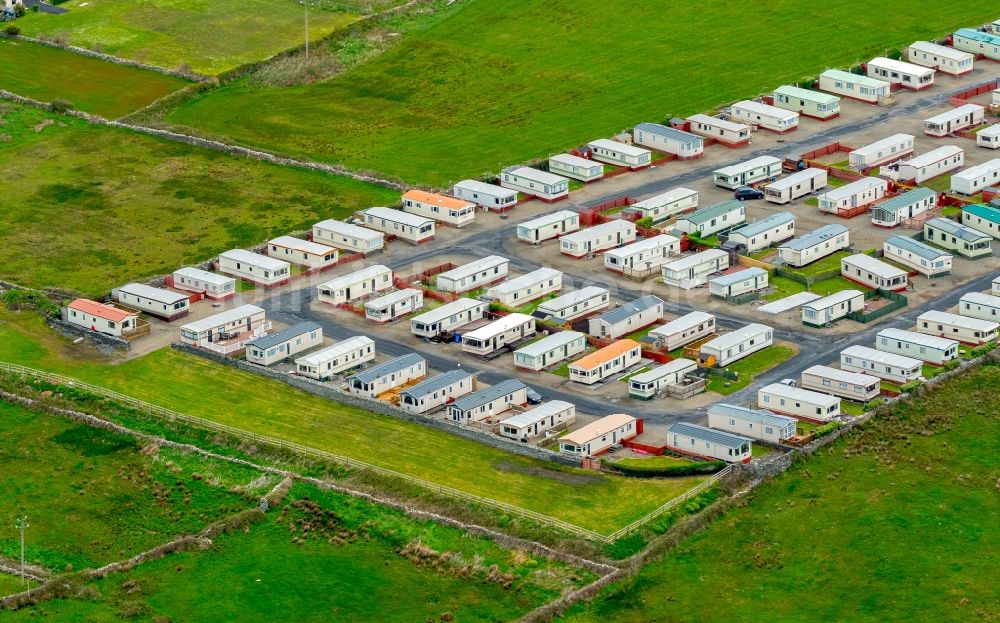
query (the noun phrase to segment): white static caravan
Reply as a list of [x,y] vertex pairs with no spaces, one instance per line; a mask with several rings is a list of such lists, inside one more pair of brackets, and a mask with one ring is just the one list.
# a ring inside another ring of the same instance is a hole
[[684,381],[685,377],[697,370],[697,363],[689,359],[679,358],[630,377],[628,383],[630,396],[637,399],[648,400],[670,387],[679,385]]
[[725,120],[702,114],[696,114],[686,118],[690,132],[730,146],[737,146],[749,144],[751,129],[749,125]]
[[562,425],[568,425],[575,422],[576,406],[564,401],[554,400],[500,421],[500,436],[525,442],[546,432]]
[[510,411],[515,405],[522,406],[527,403],[527,386],[516,379],[508,379],[485,389],[459,398],[450,405],[448,410],[450,419],[455,422],[465,424],[485,420]]
[[415,288],[406,288],[366,301],[364,307],[366,318],[373,321],[383,323],[389,322],[423,308],[423,291]]
[[610,304],[610,294],[607,289],[594,286],[588,286],[578,290],[574,291],[544,302],[538,307],[533,315],[543,320],[550,319],[560,323],[567,322],[591,314],[600,312],[608,308]]
[[880,260],[865,254],[855,254],[841,259],[841,275],[847,279],[866,287],[894,291],[901,291],[906,289],[908,285],[908,277],[907,272]]
[[884,57],[876,57],[866,64],[867,73],[869,77],[882,80],[912,90],[921,90],[933,86],[935,70],[931,68]]
[[400,392],[399,408],[411,414],[422,414],[448,403],[460,397],[475,391],[476,383],[475,377],[462,369],[454,369],[420,382]]
[[721,276],[708,281],[711,295],[726,299],[766,289],[769,282],[769,274],[766,270],[755,267],[751,267]]
[[974,195],[988,187],[1000,184],[1000,158],[996,158],[953,174],[951,178],[951,189],[955,192],[966,195]]
[[733,189],[759,181],[776,177],[782,173],[782,160],[772,156],[760,156],[743,162],[718,169],[713,172],[713,180],[716,186]]
[[752,459],[752,441],[747,438],[723,431],[715,430],[698,425],[684,422],[677,422],[667,427],[667,447],[674,451],[682,454],[721,460],[731,463],[749,463]]
[[509,260],[500,256],[492,255],[465,264],[441,273],[437,275],[436,280],[437,288],[446,292],[458,293],[465,292],[500,282],[508,276]]
[[961,217],[963,225],[988,235],[994,238],[1000,238],[1000,208],[987,204],[968,204],[963,207]]
[[538,372],[549,366],[559,363],[584,351],[587,347],[586,335],[580,332],[572,331],[558,331],[526,346],[514,352],[514,362],[516,367]]
[[898,133],[849,152],[848,157],[849,165],[852,169],[859,170],[877,166],[898,160],[913,153],[915,136],[903,133]]
[[828,175],[825,169],[811,167],[795,172],[784,178],[771,183],[763,187],[764,197],[769,202],[780,204],[785,204],[827,186]]
[[637,436],[637,420],[633,416],[618,413],[606,416],[571,433],[560,438],[560,451],[564,453],[581,456],[597,456],[617,444]]
[[461,336],[462,350],[467,353],[484,356],[492,354],[505,346],[513,344],[536,334],[536,322],[534,317],[524,314],[512,313]]
[[393,274],[390,268],[383,265],[373,265],[333,279],[317,286],[318,300],[325,303],[336,305],[351,303],[393,288]]
[[296,354],[323,344],[323,333],[322,328],[317,322],[307,321],[286,328],[250,341],[246,345],[246,360],[257,365],[268,366],[281,361]]
[[715,338],[701,345],[699,357],[701,362],[706,363],[714,357],[716,367],[724,367],[753,353],[773,345],[773,327],[757,323],[752,323],[741,328]]
[[876,177],[866,177],[839,187],[817,196],[819,211],[847,217],[864,210],[886,195],[888,191],[888,180]]
[[405,211],[384,207],[372,207],[360,212],[367,227],[374,230],[414,244],[420,244],[432,240],[435,236],[435,220]]
[[921,378],[923,362],[914,358],[886,352],[863,346],[851,346],[841,351],[840,358],[840,366],[842,371],[862,373],[888,381],[901,384]]
[[175,271],[172,275],[172,288],[199,293],[212,300],[226,300],[236,295],[236,281],[233,277],[222,275],[191,267],[185,267]]
[[1000,148],[1000,123],[992,125],[977,132],[976,137],[976,142],[977,146],[992,149],[996,149]]
[[606,251],[604,255],[604,266],[609,270],[618,272],[639,271],[657,269],[671,257],[679,253],[679,240],[675,237],[664,233],[656,236],[638,241],[620,248]]
[[978,346],[997,339],[997,332],[1000,325],[995,321],[932,310],[919,315],[917,319],[917,329],[920,333],[953,339],[969,345]]
[[958,131],[981,124],[985,117],[985,107],[975,104],[964,104],[924,120],[924,134],[935,137],[943,137]]
[[929,220],[924,223],[924,240],[968,258],[974,258],[992,255],[992,235],[956,222],[948,218],[938,217]]
[[348,223],[332,219],[328,219],[315,224],[312,229],[312,241],[355,253],[369,254],[384,248],[384,235],[380,232]]
[[409,353],[349,376],[347,380],[348,392],[352,394],[375,398],[386,392],[426,376],[427,369],[426,360],[416,353]]
[[634,127],[633,135],[635,143],[662,152],[675,155],[681,160],[696,158],[702,155],[704,148],[704,139],[700,136],[664,125],[652,123],[641,123]]
[[339,253],[337,249],[326,245],[290,236],[279,236],[267,242],[268,255],[275,258],[285,260],[292,263],[309,268],[318,268],[332,265],[337,263]]
[[433,338],[445,333],[457,330],[464,326],[482,320],[488,310],[489,305],[485,302],[467,298],[460,298],[455,301],[443,305],[412,318],[410,322],[411,332],[418,337]]
[[645,295],[602,314],[589,320],[588,329],[590,335],[603,339],[615,339],[634,332],[650,325],[662,319],[665,307],[664,301],[655,295]]
[[905,236],[893,236],[883,241],[883,257],[887,259],[910,268],[929,278],[951,274],[953,256],[939,249]]
[[716,328],[715,317],[711,314],[699,311],[693,311],[657,327],[647,334],[648,341],[661,350],[672,351],[703,338],[714,334]]
[[845,317],[852,312],[863,310],[865,303],[864,293],[858,290],[848,289],[808,302],[801,306],[801,317],[803,324],[815,327],[821,327]]
[[964,164],[964,150],[956,146],[943,146],[929,152],[904,161],[900,161],[881,167],[880,173],[896,181],[912,181],[918,184],[938,176],[946,174],[961,168]]
[[188,295],[137,283],[131,283],[112,290],[112,298],[121,305],[162,319],[168,322],[187,315],[190,309],[190,300]]
[[961,28],[954,33],[952,39],[952,45],[956,49],[978,55],[982,54],[987,58],[994,60],[1000,60],[1000,36],[983,32],[969,28]]
[[699,201],[699,192],[691,189],[680,187],[635,203],[628,207],[628,211],[638,212],[641,218],[651,218],[654,224],[662,222],[674,215],[683,213],[697,208]]
[[616,374],[624,372],[641,361],[642,357],[640,344],[630,339],[623,339],[615,342],[574,362],[569,365],[569,380],[589,385],[602,381]]
[[977,292],[971,292],[963,295],[959,302],[959,314],[963,316],[996,322],[1000,320],[1000,296],[993,295]]
[[406,212],[431,219],[455,227],[460,228],[473,223],[475,219],[476,205],[472,202],[440,194],[428,192],[416,189],[411,189],[402,195],[402,209]]
[[903,355],[915,358],[934,365],[941,365],[958,357],[959,342],[949,339],[921,333],[891,328],[887,328],[877,332],[875,340],[875,346],[877,350]]
[[184,325],[180,327],[181,342],[189,345],[200,346],[229,339],[232,334],[241,334],[265,331],[270,324],[266,319],[265,311],[259,307],[249,304],[236,307]]
[[799,116],[797,112],[750,100],[742,100],[730,106],[730,115],[732,119],[754,125],[767,130],[779,133],[783,133],[795,130],[798,126]]
[[219,254],[218,267],[219,271],[260,285],[264,287],[274,287],[287,283],[290,279],[290,266],[287,262],[241,249],[235,249]]
[[797,429],[797,422],[795,418],[779,415],[763,409],[754,409],[722,403],[717,403],[708,408],[708,423],[710,428],[766,441],[773,443],[778,443],[795,436]]
[[774,106],[781,108],[798,112],[800,115],[825,121],[840,116],[840,98],[830,94],[787,85],[776,88],[772,95]]
[[822,365],[814,365],[802,372],[800,379],[800,385],[803,389],[807,389],[838,396],[843,399],[859,402],[867,402],[879,396],[881,391],[879,378],[865,374],[850,372]]
[[501,283],[487,290],[486,296],[504,305],[511,306],[519,306],[547,295],[561,290],[563,273],[555,269],[543,267],[531,272]]
[[597,139],[588,144],[592,159],[601,162],[632,169],[638,169],[648,166],[651,162],[651,154],[649,150],[607,139]]
[[537,244],[579,230],[579,213],[569,210],[562,210],[526,221],[517,225],[517,236],[519,240],[532,244]]
[[730,230],[746,222],[746,205],[741,201],[732,199],[720,202],[679,217],[672,228],[689,234],[697,232],[704,238],[719,232]]
[[455,197],[472,202],[486,209],[493,211],[504,211],[514,207],[518,201],[518,195],[517,191],[496,185],[474,180],[462,180],[454,185],[452,192]]
[[548,163],[550,171],[558,175],[575,179],[585,182],[588,182],[600,179],[604,176],[604,167],[602,163],[591,160],[570,154],[559,154],[550,157]]
[[773,383],[758,389],[757,401],[758,407],[782,414],[817,422],[826,422],[841,413],[841,399],[833,395],[790,386],[782,383]]
[[937,204],[938,193],[930,188],[918,187],[873,206],[871,213],[871,220],[874,226],[889,228],[898,226],[905,220],[913,218],[932,210]]
[[66,305],[65,312],[66,321],[71,324],[92,331],[117,337],[121,337],[136,332],[139,317],[138,313],[120,309],[116,307],[91,300],[78,298]]
[[588,254],[622,246],[630,243],[636,240],[636,225],[626,220],[617,219],[563,236],[560,240],[560,253],[576,258],[584,257]]
[[994,278],[991,284],[991,291],[994,296],[1000,296],[1000,277],[996,277],[998,278]]
[[500,183],[502,187],[510,189],[530,195],[546,201],[555,201],[567,197],[569,180],[564,177],[555,174],[530,167],[521,166],[502,169],[500,176]]
[[296,374],[324,382],[339,372],[357,367],[375,358],[375,342],[366,336],[355,336],[306,355],[295,360]]
[[905,49],[906,57],[909,62],[931,68],[944,73],[956,76],[966,74],[974,69],[974,56],[968,52],[926,41],[916,41]]
[[685,289],[695,288],[706,283],[711,275],[727,269],[730,265],[730,254],[719,249],[710,249],[680,258],[661,265],[661,274],[666,285],[670,285]]
[[874,104],[882,104],[891,100],[891,85],[887,82],[869,77],[851,73],[843,70],[831,69],[821,73],[819,79],[819,88],[824,91],[837,94],[846,97]]
[[747,252],[753,252],[790,239],[794,237],[795,229],[795,215],[789,212],[778,212],[733,230],[728,235],[728,242],[740,244],[746,248]]
[[848,228],[839,224],[827,224],[779,246],[778,253],[781,260],[786,264],[793,267],[801,267],[846,248],[850,246],[850,237]]

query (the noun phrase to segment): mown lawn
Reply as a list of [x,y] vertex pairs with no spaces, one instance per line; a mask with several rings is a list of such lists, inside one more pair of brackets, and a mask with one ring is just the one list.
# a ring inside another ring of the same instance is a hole
[[[139,109],[168,94],[189,85],[187,81],[158,73],[106,62],[47,46],[0,37],[0,88],[22,96],[46,102],[61,99],[69,101],[75,109],[111,118],[116,118]],[[6,129],[0,128],[0,133],[7,133]]]
[[798,623],[802,621],[847,621],[865,623],[921,621],[952,622],[995,621],[1000,610],[1000,584],[996,579],[996,562],[1000,554],[1000,495],[997,490],[1000,468],[996,458],[1000,426],[1000,406],[995,388],[1000,384],[1000,367],[986,366],[948,381],[935,390],[872,421],[864,429],[829,446],[756,491],[749,500],[642,571],[635,580],[613,588],[587,606],[578,607],[565,619],[574,623],[621,622],[723,623],[738,620],[744,623]]
[[626,458],[615,461],[616,464],[620,464],[628,467],[651,468],[682,466],[688,466],[692,465],[692,461],[669,455],[661,455],[659,456],[635,457]]
[[0,219],[0,278],[35,287],[50,286],[69,288],[96,296],[128,281],[170,272],[185,264],[203,261],[222,251],[263,241],[273,235],[309,228],[317,220],[343,217],[363,207],[398,201],[398,192],[322,173],[266,164],[116,129],[93,126],[77,119],[0,103],[0,133],[9,137],[0,150],[0,170],[4,171],[4,196]]
[[724,395],[728,395],[749,385],[757,375],[781,364],[795,356],[797,349],[789,345],[775,344],[728,365],[724,368],[738,374],[738,379],[731,381],[721,376],[709,375],[706,390]]
[[[806,286],[798,281],[778,276],[771,276],[768,283],[774,290],[763,298],[767,301],[773,301],[807,290]],[[813,283],[808,290],[821,296],[827,296],[848,289],[866,290],[867,289],[842,277],[839,276]]]

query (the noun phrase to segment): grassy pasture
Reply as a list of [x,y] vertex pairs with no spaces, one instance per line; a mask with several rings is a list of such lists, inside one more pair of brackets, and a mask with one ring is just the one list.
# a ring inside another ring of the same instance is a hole
[[740,375],[737,380],[731,381],[721,376],[710,375],[708,378],[707,391],[728,395],[746,387],[752,382],[756,376],[783,363],[796,355],[797,349],[793,346],[781,344],[775,344],[728,365],[724,368]]

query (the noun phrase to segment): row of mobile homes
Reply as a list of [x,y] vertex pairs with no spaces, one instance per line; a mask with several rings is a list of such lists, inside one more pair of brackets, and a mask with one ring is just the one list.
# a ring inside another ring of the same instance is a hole
[[662,264],[661,273],[665,284],[687,289],[695,288],[704,284],[709,280],[710,276],[730,267],[730,254],[719,249],[709,249]]
[[845,97],[875,104],[883,104],[891,99],[891,85],[884,81],[836,69],[830,69],[821,73],[819,77],[819,89]]
[[185,267],[175,271],[172,275],[172,287],[182,290],[199,293],[212,300],[226,300],[236,295],[236,280],[232,277],[215,273],[192,267]]
[[763,187],[764,197],[769,202],[780,204],[786,204],[827,186],[828,175],[825,169],[811,167],[791,174],[784,178],[771,183]]
[[432,240],[435,236],[435,220],[405,211],[384,207],[373,207],[359,212],[367,228],[377,231],[414,244],[420,244]]
[[347,304],[370,297],[380,292],[390,290],[393,286],[393,274],[390,268],[383,265],[373,265],[333,279],[317,286],[318,300],[333,305]]
[[941,72],[956,76],[966,74],[974,69],[974,58],[972,54],[950,47],[926,41],[916,41],[906,49],[906,57],[909,62],[931,68]]
[[1000,326],[996,321],[988,320],[933,310],[920,314],[917,319],[917,330],[921,333],[954,339],[966,344],[977,346],[995,340],[997,336],[997,331]]
[[562,272],[548,267],[542,267],[531,272],[503,282],[488,289],[486,293],[486,297],[506,306],[519,306],[558,291],[562,289]]
[[218,262],[219,271],[265,287],[275,287],[290,282],[290,266],[287,262],[241,249],[234,249],[220,254]]
[[905,220],[914,218],[935,208],[937,204],[938,193],[930,188],[918,187],[882,202],[872,207],[871,214],[871,222],[878,227],[892,228],[900,225]]
[[883,257],[889,260],[912,269],[929,278],[947,275],[951,273],[953,256],[941,250],[909,237],[901,236],[893,236],[883,241]]
[[714,361],[715,366],[724,367],[753,353],[773,345],[773,328],[762,324],[752,323],[741,328],[719,336],[701,345],[699,357],[701,362],[708,367],[710,362]]
[[323,244],[290,236],[280,236],[269,241],[267,247],[269,256],[302,266],[309,269],[330,266],[337,263],[339,253],[337,249]]
[[619,247],[632,242],[636,240],[636,225],[626,220],[617,219],[563,236],[560,240],[560,252],[566,255],[577,258],[609,249]]
[[500,421],[500,436],[524,442],[544,434],[548,431],[567,426],[575,422],[576,406],[564,401],[554,400]]
[[970,167],[951,176],[951,190],[964,195],[970,196],[981,192],[984,188],[1000,184],[1000,157],[980,164]]
[[584,384],[591,385],[605,380],[617,374],[624,372],[641,361],[641,347],[639,343],[629,339],[623,339],[615,342],[583,357],[569,365],[569,380]]
[[454,185],[452,192],[457,198],[471,202],[488,210],[501,212],[514,207],[518,201],[518,191],[492,184],[490,184],[475,180],[462,180]]
[[257,365],[267,366],[280,362],[297,354],[323,344],[323,334],[322,327],[316,322],[306,321],[255,339],[246,343],[246,360]]
[[680,385],[686,377],[697,370],[697,363],[689,359],[679,358],[630,377],[628,383],[630,397],[645,400],[649,400],[662,393],[669,387]]
[[568,234],[579,230],[579,213],[569,210],[562,210],[526,221],[517,225],[517,236],[519,240],[532,244],[536,244]]
[[877,332],[875,340],[875,346],[877,350],[911,357],[935,365],[941,365],[958,357],[958,341],[917,332],[887,328]]
[[722,403],[717,403],[708,408],[708,423],[710,428],[740,435],[773,443],[779,443],[796,435],[797,422],[794,418],[776,414],[762,409],[754,409]]
[[817,196],[819,211],[849,218],[866,209],[877,201],[885,197],[888,191],[888,182],[884,179],[877,177],[865,177]]
[[509,268],[509,259],[500,256],[492,255],[465,264],[441,273],[436,276],[436,285],[439,290],[446,292],[459,293],[466,292],[500,282],[507,277]]
[[598,139],[588,144],[592,159],[601,162],[617,166],[638,169],[648,166],[651,162],[651,154],[649,150],[607,139]]
[[851,313],[863,310],[865,303],[864,293],[858,290],[848,289],[805,303],[801,308],[801,318],[803,324],[814,327],[823,327],[844,317]]
[[405,288],[364,302],[365,315],[367,319],[377,322],[384,323],[390,322],[411,313],[423,308],[423,291],[415,288]]
[[138,324],[139,314],[87,299],[78,298],[69,303],[66,307],[66,321],[71,324],[88,330],[116,337],[123,337],[135,332]]
[[774,106],[799,113],[800,115],[825,121],[840,116],[840,98],[829,94],[788,85],[777,87],[772,95]]
[[112,298],[122,306],[160,318],[168,322],[187,315],[190,309],[190,300],[188,295],[164,289],[137,283],[131,283],[112,290]]
[[895,383],[904,383],[921,378],[923,364],[920,360],[905,356],[886,352],[863,346],[851,346],[841,351],[840,366],[843,371],[862,373]]
[[703,239],[717,233],[730,230],[746,222],[746,206],[743,202],[736,200],[726,200],[680,217],[675,223],[674,229],[690,234],[698,232]]
[[415,353],[409,353],[349,376],[347,380],[348,392],[352,394],[375,398],[387,392],[416,380],[424,378],[427,373],[426,359]]
[[795,130],[798,126],[799,116],[797,112],[792,111],[763,103],[750,100],[742,100],[730,106],[730,115],[732,119],[750,124],[773,132],[784,133]]
[[547,201],[554,201],[568,197],[569,179],[555,174],[530,167],[521,166],[503,169],[500,175],[500,183],[502,187],[514,190]]
[[422,414],[449,403],[476,390],[476,378],[469,373],[460,369],[454,369],[420,382],[407,388],[400,392],[399,407],[406,412],[413,414]]
[[755,267],[751,267],[717,277],[708,281],[711,295],[726,299],[766,289],[769,283],[769,274],[766,270]]
[[752,461],[752,443],[750,439],[730,433],[684,422],[677,422],[667,427],[667,447],[675,452],[686,455],[725,461],[729,463],[744,463]]
[[975,104],[964,104],[924,120],[925,134],[935,137],[944,137],[957,131],[983,124],[985,116],[985,107]]
[[728,234],[728,242],[741,245],[750,253],[790,239],[794,237],[795,223],[795,215],[789,212],[778,212],[753,222],[741,226]]
[[884,57],[876,57],[866,64],[867,76],[912,90],[921,90],[933,86],[935,70],[927,67]]
[[449,303],[411,318],[411,332],[418,337],[433,338],[445,333],[455,331],[467,325],[481,321],[488,310],[488,303],[468,298],[461,298]]
[[856,372],[851,372],[821,365],[815,365],[802,372],[800,382],[802,388],[833,395],[848,400],[859,402],[867,402],[876,398],[880,395],[880,378]]
[[441,194],[428,192],[417,189],[411,189],[402,195],[402,210],[414,215],[433,219],[438,222],[454,227],[460,228],[472,224],[475,220],[476,205],[469,201]]
[[544,302],[538,307],[533,315],[543,320],[551,320],[561,324],[590,314],[598,313],[608,308],[610,304],[610,294],[607,289],[594,286],[588,286]]
[[297,374],[321,381],[326,381],[339,372],[355,368],[373,360],[375,356],[375,342],[366,336],[355,336],[295,359]]
[[841,263],[841,275],[847,279],[866,287],[894,291],[902,291],[908,287],[908,276],[906,272],[896,267],[865,254],[856,254],[842,258]]
[[626,414],[619,413],[606,416],[573,432],[560,438],[560,452],[581,456],[596,456],[606,451],[613,446],[636,437],[638,433],[638,424],[636,418]]
[[918,184],[938,176],[947,174],[964,166],[964,150],[956,146],[943,146],[929,152],[904,161],[900,161],[881,167],[879,173],[897,181],[912,181]]
[[654,224],[659,223],[675,215],[680,214],[696,209],[699,202],[699,195],[698,191],[682,187],[680,187],[635,203],[628,207],[627,210],[638,213],[641,218],[651,218]]
[[944,217],[938,217],[924,222],[924,240],[942,248],[956,253],[970,259],[992,255],[992,236]]
[[1000,208],[985,204],[972,204],[962,207],[962,224],[978,231],[990,235],[993,239],[1000,238]]
[[[207,345],[247,337],[244,342],[266,334],[270,324],[266,319],[265,311],[259,307],[249,304],[236,307],[184,325],[180,327],[181,342],[190,345],[203,347]],[[236,344],[233,349],[241,348],[242,344]]]
[[675,237],[664,233],[650,238],[643,239],[620,248],[607,251],[604,255],[604,264],[606,269],[618,272],[645,271],[651,270],[658,272],[660,266],[667,262],[670,257],[678,254],[680,241]]
[[538,372],[547,367],[557,364],[585,351],[587,347],[586,335],[580,332],[572,331],[558,331],[515,351],[514,356],[514,362],[516,367]]
[[971,292],[963,295],[960,300],[959,305],[959,314],[967,317],[996,322],[1000,320],[1000,297],[988,294],[977,292]]
[[523,383],[515,379],[508,379],[490,387],[458,398],[449,407],[449,418],[456,423],[465,424],[491,419],[509,411],[515,406],[524,406],[527,402],[527,393],[528,387]]
[[655,295],[646,295],[602,314],[589,320],[589,332],[592,336],[603,339],[616,339],[644,328],[662,319],[665,307],[665,302]]
[[329,219],[315,224],[312,229],[312,241],[355,253],[369,254],[384,249],[384,235],[380,232],[337,220]]
[[817,422],[827,422],[841,413],[841,398],[828,394],[795,387],[781,383],[773,383],[760,388],[757,395],[757,403],[759,407],[778,413]]
[[990,149],[996,149],[1000,148],[1000,123],[992,125],[977,132],[976,137],[976,142],[977,146],[984,147]]
[[704,148],[704,139],[700,136],[664,125],[652,123],[641,123],[634,127],[633,139],[636,144],[665,153],[675,155],[680,159],[687,159],[696,158],[702,155]]
[[570,154],[558,154],[549,158],[548,165],[551,172],[562,176],[579,180],[584,182],[588,182],[600,179],[604,176],[604,165],[598,162]]
[[534,317],[524,314],[512,313],[461,336],[462,350],[467,353],[484,356],[488,356],[506,346],[513,345],[536,334],[536,322]]
[[828,224],[792,240],[781,244],[778,248],[779,258],[787,265],[798,268],[809,264],[844,249],[850,247],[850,237],[848,228],[838,224]]
[[694,311],[656,327],[647,334],[646,341],[651,342],[653,346],[662,350],[672,351],[714,334],[716,328],[715,317],[709,313],[698,311]]
[[761,156],[742,162],[713,171],[713,180],[716,186],[729,189],[735,189],[740,187],[776,177],[782,173],[782,160],[772,156]]
[[711,139],[728,146],[735,147],[749,144],[751,129],[749,125],[721,119],[703,114],[696,114],[686,118],[690,132]]
[[1000,60],[1000,36],[983,32],[969,28],[963,28],[958,30],[953,34],[952,42],[953,47],[959,50],[971,53],[976,55],[981,54],[990,59],[995,60]]
[[860,170],[877,166],[898,160],[913,153],[914,149],[914,135],[898,133],[849,152],[848,157],[849,165],[852,169]]

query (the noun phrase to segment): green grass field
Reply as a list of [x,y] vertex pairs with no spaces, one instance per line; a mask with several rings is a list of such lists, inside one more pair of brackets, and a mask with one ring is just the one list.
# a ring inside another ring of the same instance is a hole
[[[405,35],[402,42],[377,58],[327,82],[288,88],[259,88],[240,81],[199,96],[168,115],[164,121],[248,144],[437,185],[557,152],[647,121],[711,110],[728,102],[765,92],[783,83],[817,76],[825,68],[857,63],[920,38],[939,37],[957,27],[982,22],[994,6],[984,0],[892,12],[892,30],[883,29],[888,4],[877,9],[862,0],[846,0],[836,6],[837,19],[821,20],[810,7],[788,0],[769,4],[770,15],[781,15],[781,37],[767,36],[755,19],[719,19],[731,6],[708,10],[700,3],[631,3],[626,10],[612,10],[600,0],[524,0],[514,12],[503,2],[464,0],[465,8],[427,29]],[[670,26],[635,32],[636,24],[666,24]],[[734,58],[754,58],[754,63],[734,62]]]
[[189,84],[183,80],[151,71],[110,63],[43,45],[9,39],[0,38],[0,88],[22,96],[46,102],[61,99],[69,101],[75,109],[111,118],[116,118],[148,105],[158,99]]
[[618,622],[751,623],[798,623],[802,621],[850,621],[854,623],[921,621],[949,622],[996,621],[1000,608],[1000,584],[996,580],[996,561],[1000,555],[1000,493],[997,488],[1000,472],[996,457],[1000,426],[996,388],[1000,380],[1000,367],[988,366],[964,374],[912,402],[871,421],[863,430],[818,452],[812,459],[798,462],[771,484],[762,485],[747,502],[642,571],[635,581],[618,587],[566,618],[574,623]]
[[308,228],[319,219],[343,217],[362,207],[398,201],[398,192],[341,177],[257,162],[116,129],[94,126],[69,117],[55,116],[33,109],[0,104],[1,133],[9,138],[0,152],[0,168],[5,172],[4,209],[0,211],[0,234],[5,242],[0,252],[0,277],[34,287],[51,286],[71,288],[96,296],[128,281],[170,272],[185,264],[203,261],[222,251],[262,241],[273,235]]
[[[806,291],[806,286],[799,282],[783,277],[772,275],[769,279],[769,284],[773,290],[763,298],[767,301],[774,301],[797,293]],[[864,291],[863,287],[842,277],[836,277],[813,283],[808,290],[823,297],[848,289],[856,289]]]
[[706,390],[724,395],[728,395],[749,385],[757,375],[770,369],[792,358],[798,352],[794,347],[781,344],[775,344],[726,366],[725,369],[735,372],[739,375],[738,379],[731,381],[721,376],[709,375]]
[[37,586],[37,583],[33,581],[27,583],[19,577],[4,574],[0,574],[0,597],[17,593],[30,588]]

